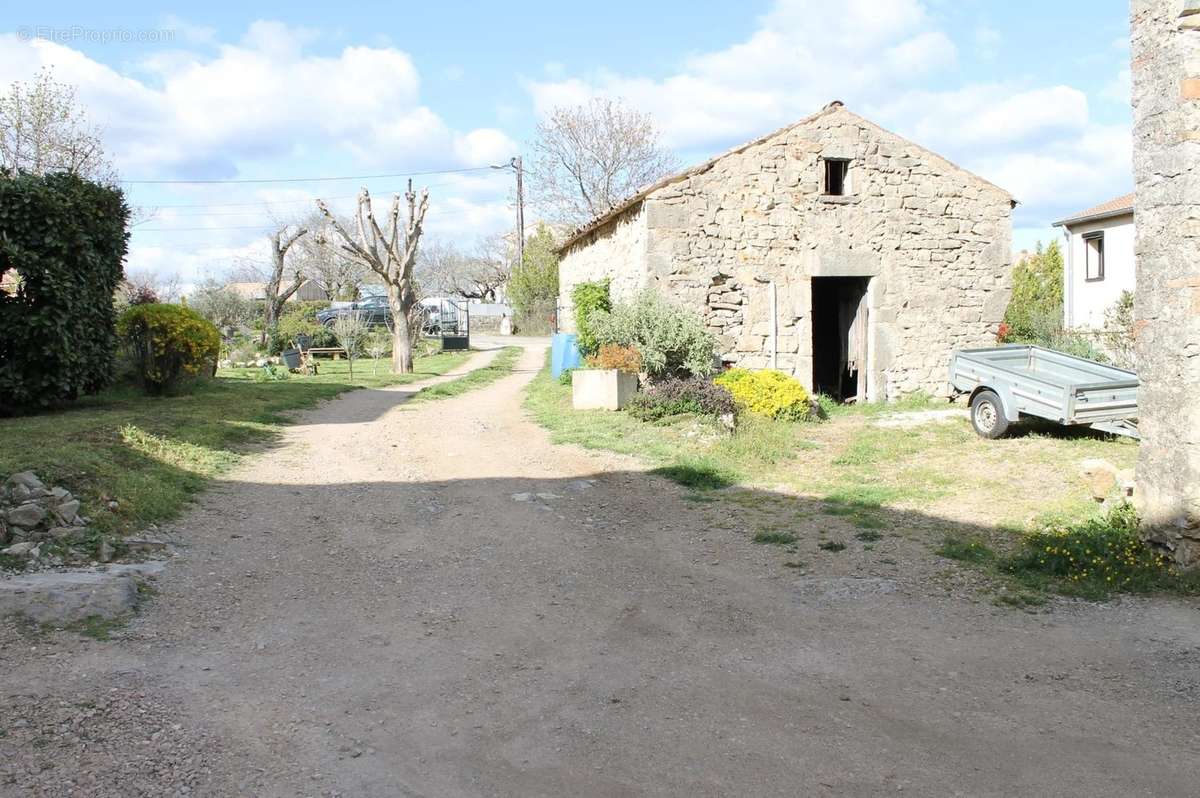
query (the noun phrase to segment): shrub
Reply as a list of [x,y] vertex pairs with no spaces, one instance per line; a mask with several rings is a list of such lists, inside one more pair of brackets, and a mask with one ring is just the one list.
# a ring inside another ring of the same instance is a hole
[[714,358],[715,339],[705,328],[699,316],[664,300],[652,291],[637,295],[631,302],[614,305],[611,311],[595,310],[588,317],[598,347],[608,344],[634,347],[642,357],[644,370],[654,377],[697,375],[706,376],[715,372]]
[[254,380],[259,383],[266,383],[289,380],[290,376],[288,369],[274,364],[268,364],[257,371],[256,370]]
[[753,413],[775,419],[795,421],[807,420],[810,416],[809,394],[796,379],[776,370],[763,370],[753,371],[734,367],[716,378],[715,382],[728,389],[739,406]]
[[188,296],[188,305],[214,324],[221,331],[225,341],[232,342],[239,330],[249,325],[258,313],[258,309],[253,301],[244,297],[236,292],[222,286],[209,279]]
[[38,176],[0,172],[0,276],[15,272],[14,293],[0,291],[0,412],[56,404],[98,391],[112,379],[116,346],[114,295],[122,277],[122,261],[126,253],[128,209],[120,190],[93,183],[66,172]]
[[1119,297],[1105,312],[1105,331],[1103,337],[1104,348],[1112,355],[1113,362],[1122,368],[1133,369],[1135,365],[1134,310],[1134,294],[1129,291],[1122,291]]
[[331,330],[317,321],[316,315],[318,311],[328,307],[330,303],[326,301],[303,301],[288,304],[268,340],[268,352],[273,355],[279,354],[282,350],[292,348],[298,335],[307,335],[312,339],[311,345],[315,347],[330,347],[339,346],[336,337]]
[[642,371],[642,360],[638,351],[634,347],[609,344],[600,347],[596,354],[589,356],[587,360],[589,367],[599,369],[614,369],[630,373],[637,374]]
[[1038,344],[1071,355],[1097,361],[1103,363],[1109,362],[1108,356],[1096,346],[1090,338],[1080,333],[1068,331],[1055,331],[1045,343]]
[[1006,341],[1049,346],[1051,337],[1062,328],[1063,290],[1063,261],[1058,242],[1054,240],[1044,251],[1039,243],[1035,254],[1016,264],[1013,269],[1013,290],[1003,321],[1007,327]]
[[737,408],[734,398],[727,389],[704,377],[686,378],[666,378],[652,384],[646,391],[635,396],[627,407],[630,414],[644,421],[655,421],[668,417],[685,413],[717,417],[736,414]]
[[612,306],[610,295],[610,280],[606,278],[599,281],[578,283],[572,290],[571,297],[577,336],[577,345],[582,353],[587,354],[597,351],[598,345],[591,327],[591,315],[598,311],[609,312]]
[[537,231],[526,240],[522,261],[514,265],[507,284],[508,298],[514,309],[514,324],[525,333],[540,334],[550,331],[557,306],[559,287],[558,256],[553,232],[546,225],[539,225]]
[[220,349],[221,337],[215,326],[194,310],[180,305],[162,304],[147,304],[132,307],[123,314],[118,322],[118,330],[132,357],[141,381],[147,393],[157,395],[171,392],[186,380],[213,373]]
[[1118,505],[1105,515],[1098,515],[1081,522],[1047,521],[1025,534],[1019,551],[1004,564],[1007,569],[1018,574],[1039,574],[1056,580],[1067,592],[1096,596],[1117,590],[1141,592],[1162,586],[1174,573],[1167,558],[1142,540],[1138,528],[1138,518],[1132,506],[1126,503]]

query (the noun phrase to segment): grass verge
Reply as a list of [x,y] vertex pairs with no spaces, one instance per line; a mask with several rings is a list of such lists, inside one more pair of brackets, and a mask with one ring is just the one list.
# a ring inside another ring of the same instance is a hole
[[417,401],[442,399],[453,397],[488,385],[512,373],[516,363],[523,351],[521,347],[512,346],[503,348],[489,365],[474,370],[460,377],[423,388],[413,398]]
[[[189,393],[172,397],[148,397],[132,386],[119,386],[80,400],[66,409],[32,416],[0,419],[0,477],[31,469],[49,484],[63,485],[83,501],[82,514],[91,517],[94,532],[115,536],[176,517],[190,497],[237,463],[251,445],[271,442],[290,419],[286,414],[357,388],[404,384],[440,375],[464,363],[471,354],[454,352],[418,357],[413,374],[393,375],[382,362],[374,375],[372,360],[356,360],[354,380],[350,380],[346,361],[322,361],[319,375],[290,377],[280,381],[258,382],[258,369],[221,370],[216,379],[201,382]],[[110,501],[117,502],[115,510],[107,508]]]
[[1003,603],[1024,605],[1048,591],[1094,600],[1103,599],[1115,593],[1200,595],[1200,572],[1179,572],[1162,552],[1145,543],[1140,536],[1137,515],[1130,504],[1118,504],[1106,513],[1095,513],[1083,519],[1044,518],[1016,537],[1015,543],[1006,551],[998,552],[979,538],[948,537],[937,551],[942,556],[971,564],[1011,580],[1019,590],[1004,597]]
[[692,415],[681,415],[654,422],[643,422],[625,412],[595,411],[575,411],[571,406],[571,387],[552,378],[548,369],[543,369],[529,385],[524,405],[538,423],[550,431],[553,442],[574,444],[589,448],[639,456],[653,464],[653,471],[689,488],[707,490],[767,480],[795,457],[796,453],[814,447],[806,436],[813,426],[799,423],[776,421],[744,414],[735,433],[730,434],[714,422]]

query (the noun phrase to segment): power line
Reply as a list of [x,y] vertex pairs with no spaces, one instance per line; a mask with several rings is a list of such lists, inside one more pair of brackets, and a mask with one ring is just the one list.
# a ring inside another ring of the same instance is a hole
[[179,180],[121,180],[122,185],[190,185],[213,184],[259,184],[282,183],[325,182],[410,177],[430,175],[464,173],[491,170],[492,166],[482,166],[465,168],[369,175],[360,175],[302,178],[246,179],[201,179]]
[[[166,228],[158,228],[152,227],[148,228],[138,227],[133,228],[133,232],[183,232],[202,231],[215,232],[219,231],[258,230],[265,232],[276,230],[277,224],[265,223],[260,225],[240,226],[218,226],[179,228],[172,227]],[[453,211],[429,211],[429,218],[435,218],[484,212],[485,214],[487,209],[479,208],[472,208]]]
[[[348,199],[356,199],[358,194],[319,197],[313,196],[297,199],[261,200],[242,202],[220,203],[136,204],[130,207],[148,210],[153,210],[183,208],[212,208],[269,206],[304,203],[313,203],[317,198],[329,201]],[[429,189],[448,186],[462,186],[462,184],[448,181],[424,185]],[[402,193],[404,189],[392,189],[377,189],[376,193],[383,194]]]

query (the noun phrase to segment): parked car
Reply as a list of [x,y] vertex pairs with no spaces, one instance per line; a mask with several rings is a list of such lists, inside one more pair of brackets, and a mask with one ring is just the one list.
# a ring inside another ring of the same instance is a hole
[[[392,315],[385,296],[372,296],[357,302],[347,303],[340,303],[338,307],[332,307],[321,310],[316,315],[318,322],[326,326],[332,326],[338,318],[357,313],[363,315],[368,326],[392,328]],[[439,335],[441,326],[437,308],[422,305],[419,311],[422,315],[421,329],[425,335]]]
[[316,314],[317,321],[326,326],[332,326],[337,319],[352,314],[361,314],[370,328],[380,326],[391,327],[391,312],[387,302],[387,298],[383,296],[373,296],[356,302],[342,304],[338,307],[332,307],[321,310]]

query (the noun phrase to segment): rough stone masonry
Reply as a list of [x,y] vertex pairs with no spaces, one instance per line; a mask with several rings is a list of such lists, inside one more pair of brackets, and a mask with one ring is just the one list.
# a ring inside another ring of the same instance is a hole
[[[992,345],[1011,291],[1011,197],[1006,191],[832,103],[815,115],[655,184],[572,236],[562,248],[560,304],[570,308],[570,290],[580,282],[609,277],[618,300],[646,287],[700,312],[718,339],[724,360],[752,369],[774,365],[813,387],[813,277],[868,278],[867,399],[885,399],[920,390],[945,394],[949,356],[955,348]],[[832,196],[823,185],[825,161],[847,162],[845,193]]]
[[1139,378],[1139,429],[1142,437],[1137,468],[1137,493],[1151,538],[1171,549],[1180,565],[1200,564],[1200,165],[1200,0],[1132,0],[1131,13],[1134,128],[1134,172],[1136,188],[1136,262],[1135,329]]

